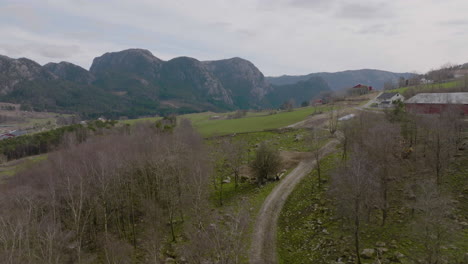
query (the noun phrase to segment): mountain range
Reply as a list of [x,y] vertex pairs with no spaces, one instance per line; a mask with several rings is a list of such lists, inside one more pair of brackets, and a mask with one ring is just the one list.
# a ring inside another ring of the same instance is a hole
[[407,79],[411,78],[414,74],[410,73],[397,73],[386,71],[371,69],[363,69],[359,70],[350,70],[332,73],[326,72],[313,73],[305,75],[285,75],[277,77],[268,77],[266,78],[269,83],[276,85],[288,85],[297,83],[301,81],[305,81],[311,78],[323,78],[333,91],[349,88],[356,84],[364,84],[373,87],[378,90],[383,89],[384,83],[390,81],[396,84],[400,77]]
[[397,74],[371,70],[354,71],[350,76],[337,73],[336,78],[331,74],[320,76],[314,74],[303,76],[264,77],[263,73],[252,63],[240,58],[235,58],[212,61],[202,61],[187,57],[180,57],[165,61],[154,56],[146,49],[129,49],[124,51],[106,53],[94,59],[89,70],[68,62],[50,63],[43,66],[26,58],[15,59],[0,55],[0,101],[21,104],[23,110],[47,111],[67,113],[78,113],[85,117],[94,117],[102,115],[114,118],[123,116],[134,117],[146,115],[208,111],[225,111],[239,109],[275,108],[285,101],[293,98],[298,103],[313,98],[321,92],[336,89],[340,84],[344,87],[348,87],[358,82],[373,84],[381,80],[388,80],[387,77],[398,78],[402,74]]

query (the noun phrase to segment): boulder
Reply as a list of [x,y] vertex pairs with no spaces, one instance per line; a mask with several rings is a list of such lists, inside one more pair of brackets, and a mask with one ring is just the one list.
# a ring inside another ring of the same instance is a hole
[[167,264],[175,264],[176,263],[175,259],[169,257],[167,258],[166,258],[164,263]]
[[397,251],[388,259],[391,261],[397,263],[401,263],[401,259],[405,257],[403,254]]
[[386,245],[386,243],[384,242],[378,242],[374,245],[376,245],[376,247],[385,247]]
[[361,257],[365,258],[366,259],[372,259],[375,255],[375,251],[376,250],[372,249],[366,248],[368,249],[363,249],[363,251],[361,253]]
[[379,253],[381,255],[389,251],[387,248],[383,247],[379,247],[378,249],[377,247],[377,250]]
[[298,134],[299,135],[295,135],[295,137],[294,141],[297,142],[301,141],[303,138],[303,136]]
[[225,184],[231,183],[231,179],[229,176],[225,178],[222,182]]

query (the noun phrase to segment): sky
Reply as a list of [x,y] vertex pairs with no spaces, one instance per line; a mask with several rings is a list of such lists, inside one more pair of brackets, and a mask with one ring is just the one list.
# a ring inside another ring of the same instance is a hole
[[41,63],[68,61],[89,69],[93,59],[105,53],[132,48],[142,48],[151,51],[156,57],[166,60],[181,56],[188,56],[203,60],[212,60],[239,57],[252,61],[266,76],[291,75],[369,68],[401,72],[417,72],[422,73],[447,63],[468,63],[468,1],[464,0],[295,0],[90,0],[0,0],[0,54],[14,58],[25,57]]

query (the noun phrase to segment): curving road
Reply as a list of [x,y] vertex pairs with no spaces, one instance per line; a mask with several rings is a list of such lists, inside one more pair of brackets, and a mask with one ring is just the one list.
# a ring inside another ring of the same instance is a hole
[[[278,263],[276,245],[276,236],[278,217],[287,198],[294,189],[297,184],[315,167],[315,160],[308,160],[304,160],[277,185],[265,200],[261,208],[256,221],[253,234],[250,254],[249,259],[251,264],[274,264]],[[334,152],[339,140],[333,139],[322,148],[321,155],[322,157]]]

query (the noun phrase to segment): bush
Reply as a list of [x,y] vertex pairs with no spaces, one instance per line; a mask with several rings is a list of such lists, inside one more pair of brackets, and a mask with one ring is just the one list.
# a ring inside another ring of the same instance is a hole
[[271,147],[264,142],[262,142],[257,150],[255,158],[251,165],[251,166],[255,173],[257,180],[258,185],[262,185],[268,180],[272,180],[276,174],[279,170],[281,165],[281,158],[279,154],[278,150]]

